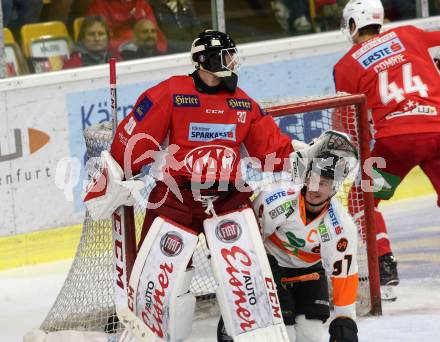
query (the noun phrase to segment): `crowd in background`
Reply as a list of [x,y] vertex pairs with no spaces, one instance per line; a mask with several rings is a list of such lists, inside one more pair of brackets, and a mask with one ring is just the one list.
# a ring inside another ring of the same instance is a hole
[[[41,63],[46,57],[24,56],[26,66],[23,73],[55,70],[106,63],[111,56],[122,61],[188,51],[193,38],[203,29],[211,27],[211,0],[1,0],[3,15],[3,25],[10,30],[17,47],[22,45],[23,25],[45,22],[61,21],[67,28],[69,38],[68,51],[57,64],[53,63],[42,68]],[[348,0],[235,0],[225,2],[226,25],[228,32],[237,41],[241,43],[338,29],[342,10]],[[386,19],[392,21],[416,18],[416,0],[383,0]],[[440,0],[430,0],[430,15],[440,15]],[[11,68],[9,75],[21,74]],[[75,29],[78,19],[77,32]]]

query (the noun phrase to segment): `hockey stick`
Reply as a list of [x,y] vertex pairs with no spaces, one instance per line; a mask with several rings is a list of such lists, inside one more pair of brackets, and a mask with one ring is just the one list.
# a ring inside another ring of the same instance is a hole
[[[136,245],[134,213],[134,207],[123,206],[124,211],[122,217],[123,215],[123,226],[125,234],[126,241],[125,252],[127,268],[127,279],[129,279],[136,255]],[[111,58],[109,62],[110,66],[110,90],[111,100],[112,122],[112,126],[113,138],[115,135],[116,129],[118,124],[117,111],[117,103],[116,80],[116,58]]]
[[[133,306],[133,302],[129,302],[133,300],[128,288],[128,282],[136,255],[136,241],[135,232],[134,211],[133,207],[121,206],[115,210],[112,216],[114,261],[115,281],[114,285],[115,291],[115,303],[117,311],[122,308],[129,308]],[[116,69],[116,58],[111,58],[109,62],[110,76],[110,92],[111,102],[112,124],[112,133],[114,138],[118,124],[117,113]]]
[[321,279],[319,273],[315,272],[309,274],[293,277],[282,277],[281,279],[281,283],[284,288],[288,286],[292,286],[296,283],[310,281],[317,280]]

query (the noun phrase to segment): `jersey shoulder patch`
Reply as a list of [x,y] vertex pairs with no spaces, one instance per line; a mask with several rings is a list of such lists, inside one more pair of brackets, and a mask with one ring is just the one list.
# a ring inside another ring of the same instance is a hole
[[133,113],[135,117],[138,122],[142,121],[152,107],[153,105],[152,101],[149,99],[147,95],[144,95],[142,99],[138,102],[133,110]]

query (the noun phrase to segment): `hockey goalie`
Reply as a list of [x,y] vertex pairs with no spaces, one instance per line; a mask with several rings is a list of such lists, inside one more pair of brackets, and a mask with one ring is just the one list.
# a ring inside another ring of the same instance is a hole
[[[252,192],[241,179],[240,166],[243,150],[257,161],[264,171],[291,170],[293,178],[301,182],[309,160],[323,151],[337,151],[349,141],[346,136],[333,131],[323,133],[314,143],[296,151],[289,138],[281,133],[271,116],[265,114],[256,102],[237,86],[238,56],[234,41],[225,33],[209,30],[199,34],[192,45],[191,54],[196,70],[188,76],[174,76],[145,91],[140,96],[130,114],[118,125],[110,152],[103,152],[104,167],[100,179],[92,184],[84,200],[91,216],[95,219],[107,218],[113,215],[116,269],[115,299],[117,315],[126,328],[121,341],[182,341],[190,335],[195,299],[189,289],[194,270],[190,262],[201,232],[205,234],[211,255],[211,264],[217,285],[216,295],[227,333],[236,341],[271,342],[288,341],[273,277],[250,200]],[[124,279],[123,237],[118,207],[134,205],[136,190],[143,186],[135,176],[147,170],[157,179],[156,185],[150,193],[136,258],[130,276]]]

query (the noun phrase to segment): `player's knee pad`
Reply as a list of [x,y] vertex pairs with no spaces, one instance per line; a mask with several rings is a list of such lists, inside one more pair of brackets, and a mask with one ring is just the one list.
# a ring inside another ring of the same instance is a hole
[[313,319],[307,319],[304,315],[300,315],[296,317],[295,331],[296,329],[296,342],[321,342],[323,334],[323,323],[321,320]]

